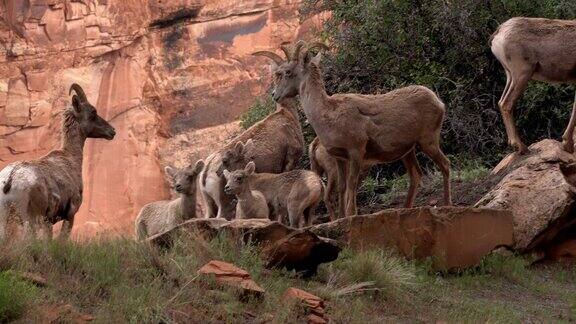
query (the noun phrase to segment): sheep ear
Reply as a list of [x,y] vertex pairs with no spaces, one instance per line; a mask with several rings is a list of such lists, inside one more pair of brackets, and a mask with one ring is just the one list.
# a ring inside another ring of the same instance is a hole
[[255,163],[252,161],[251,161],[246,165],[245,170],[248,174],[249,175],[253,174],[255,170]]
[[73,109],[76,114],[79,114],[81,111],[80,99],[79,98],[77,95],[73,95],[72,99],[72,103]]
[[320,64],[322,57],[322,53],[320,52],[318,52],[318,54],[310,59],[310,64],[313,64],[317,66],[318,68],[320,65]]
[[223,173],[225,178],[228,179],[230,176],[230,171],[229,171],[226,169],[224,169]]
[[243,153],[246,153],[252,151],[254,147],[254,141],[252,139],[248,139],[250,140],[247,140],[243,147]]
[[205,164],[203,160],[198,160],[195,165],[194,168],[194,173],[197,174],[204,168]]
[[273,73],[278,69],[279,65],[277,63],[273,62],[269,65],[269,69],[271,73]]
[[165,172],[170,178],[174,178],[176,172],[175,171],[172,167],[168,166],[166,166],[164,170],[165,170]]
[[241,141],[240,141],[236,143],[234,147],[234,151],[236,155],[240,155],[242,151],[243,147],[243,145]]

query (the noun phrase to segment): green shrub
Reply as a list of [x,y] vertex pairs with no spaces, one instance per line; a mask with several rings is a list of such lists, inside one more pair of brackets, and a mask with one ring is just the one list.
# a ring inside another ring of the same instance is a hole
[[19,279],[18,276],[11,271],[0,272],[0,323],[11,321],[17,319],[22,316],[29,304],[36,294],[36,288],[33,286]]
[[[529,16],[571,19],[576,18],[576,2],[563,0],[540,1],[536,0],[502,0],[488,1],[466,0],[454,1],[432,0],[428,1],[412,0],[356,0],[344,1],[322,0],[306,0],[302,11],[305,15],[324,9],[332,10],[332,16],[326,23],[322,36],[332,44],[333,50],[324,57],[325,82],[329,93],[344,92],[377,93],[412,84],[425,85],[437,92],[447,106],[447,115],[443,127],[442,146],[445,153],[454,154],[466,153],[482,159],[485,164],[492,165],[498,161],[507,150],[506,136],[497,103],[505,85],[505,75],[502,67],[492,54],[489,45],[489,39],[500,23],[513,16]],[[574,95],[574,89],[569,87],[532,82],[517,106],[517,125],[526,144],[548,137],[559,138],[566,127]]]
[[256,123],[263,119],[275,110],[275,102],[271,96],[266,95],[257,99],[255,103],[240,117],[240,125],[243,129],[247,129]]

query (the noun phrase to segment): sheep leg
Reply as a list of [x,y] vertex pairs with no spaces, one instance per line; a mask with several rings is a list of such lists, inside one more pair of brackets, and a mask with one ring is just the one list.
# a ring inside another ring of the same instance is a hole
[[449,160],[440,149],[439,145],[440,131],[434,137],[432,141],[421,143],[421,148],[424,153],[427,154],[438,167],[440,169],[443,176],[444,190],[444,205],[448,206],[452,205],[451,193],[450,172],[450,162]]
[[338,201],[338,192],[336,192],[337,186],[337,179],[338,175],[328,171],[327,176],[327,184],[326,189],[324,193],[324,201],[329,214],[330,220],[332,221],[338,219],[337,207]]
[[37,238],[37,225],[35,220],[33,219],[29,219],[24,221],[24,239],[26,240],[30,240],[30,241],[36,238]]
[[348,166],[348,162],[344,160],[340,159],[336,159],[338,166],[338,176],[337,180],[338,188],[338,217],[346,217],[346,202],[345,198],[347,177]]
[[42,222],[42,229],[44,233],[46,240],[52,240],[53,236],[53,228],[52,224],[46,221]]
[[[520,154],[524,154],[528,152],[526,145],[521,140],[516,128],[513,113],[514,108],[517,101],[526,88],[528,83],[532,76],[533,72],[533,68],[530,70],[524,71],[516,75],[512,74],[510,84],[503,94],[499,104],[510,145],[516,148],[516,149]],[[507,73],[508,76],[511,73]]]
[[288,209],[288,216],[290,227],[297,228],[299,227],[299,223],[302,218],[302,213],[298,207],[296,206],[291,206],[293,207]]
[[343,215],[348,216],[357,215],[356,195],[362,164],[362,158],[360,158],[364,155],[359,152],[350,152],[349,157],[350,157],[349,162],[348,176],[346,182],[346,213]]
[[201,193],[203,198],[205,209],[205,218],[212,218],[216,216],[216,212],[218,208],[214,200],[203,190],[201,190]]
[[10,210],[7,205],[7,204],[2,205],[4,206],[0,206],[0,244],[4,244],[5,241],[7,236],[8,226],[8,221]]
[[303,149],[300,147],[295,147],[289,146],[287,150],[286,157],[286,159],[283,172],[286,172],[294,170],[296,168],[296,164],[300,158],[302,154]]
[[566,152],[570,153],[574,153],[574,139],[573,141],[574,132],[576,125],[576,96],[574,101],[571,115],[570,120],[565,132],[562,137],[563,141],[563,148]]
[[405,156],[402,160],[410,178],[410,184],[407,198],[405,206],[406,208],[410,208],[413,206],[415,197],[419,186],[421,182],[422,175],[422,171],[417,160],[415,150],[413,150]]
[[68,240],[70,236],[73,227],[76,210],[75,208],[70,208],[70,210],[66,218],[67,219],[64,219],[62,224],[61,231],[58,238],[61,240]]

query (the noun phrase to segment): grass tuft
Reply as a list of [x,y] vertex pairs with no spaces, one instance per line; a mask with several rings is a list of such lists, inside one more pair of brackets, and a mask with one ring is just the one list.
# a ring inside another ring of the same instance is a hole
[[21,280],[13,271],[4,271],[0,273],[0,323],[8,322],[16,319],[20,317],[31,303],[33,299],[37,294],[36,288],[30,284]]

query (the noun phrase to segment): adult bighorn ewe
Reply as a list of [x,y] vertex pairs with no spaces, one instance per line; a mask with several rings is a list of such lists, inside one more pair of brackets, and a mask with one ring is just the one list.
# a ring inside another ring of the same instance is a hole
[[[576,82],[576,20],[557,20],[538,18],[515,17],[504,22],[491,37],[491,50],[505,70],[507,80],[505,88],[500,100],[499,105],[505,126],[509,143],[520,153],[526,153],[528,149],[519,136],[514,122],[513,111],[515,104],[526,88],[529,81],[533,79],[541,81],[554,82]],[[574,153],[574,146],[573,135],[576,124],[576,103],[575,101],[569,123],[562,137],[564,150],[570,153]]]
[[48,238],[52,238],[52,225],[61,220],[63,221],[60,237],[65,239],[69,237],[74,221],[74,217],[82,202],[82,165],[84,144],[87,138],[103,138],[111,141],[116,134],[114,128],[110,124],[97,114],[96,109],[88,101],[83,89],[78,84],[72,84],[68,93],[75,92],[72,98],[72,106],[64,111],[62,126],[62,143],[60,149],[54,150],[37,160],[16,162],[8,165],[0,173],[0,243],[7,238],[7,221],[17,221],[23,223],[26,237],[36,236],[38,227],[42,228]]
[[[226,181],[223,174],[224,169],[231,171],[236,170],[237,162],[223,152],[231,150],[246,150],[245,154],[250,154],[251,158],[255,163],[257,172],[280,173],[294,169],[304,150],[304,141],[297,113],[297,101],[291,98],[278,103],[276,111],[254,125],[232,140],[220,150],[210,155],[206,160],[206,165],[202,171],[199,180],[200,189],[206,206],[206,217],[222,217],[229,220],[234,217],[235,211],[234,197],[225,193],[224,188]],[[244,148],[241,142],[245,142],[251,139],[253,143],[248,147]]]
[[261,192],[264,196],[269,207],[271,215],[281,222],[287,217],[291,227],[301,227],[304,225],[311,225],[316,207],[322,199],[324,191],[324,186],[322,181],[317,174],[308,170],[294,170],[280,174],[262,173],[255,173],[255,162],[248,162],[244,169],[235,170],[227,175],[228,181],[227,187],[230,192],[234,189],[230,185],[237,185],[241,186],[244,182],[248,182],[251,189],[257,191]]
[[190,165],[182,170],[175,170],[171,167],[166,167],[165,171],[167,175],[171,186],[181,196],[171,201],[159,201],[150,203],[144,206],[139,213],[135,221],[135,235],[137,240],[143,240],[154,235],[165,232],[185,221],[196,217],[196,199],[197,177],[204,166],[204,160],[198,160],[195,165]]
[[411,180],[406,206],[412,206],[415,194],[421,178],[421,170],[416,159],[415,150],[417,146],[430,157],[441,170],[444,182],[444,205],[451,205],[450,180],[450,163],[440,148],[440,132],[445,112],[445,106],[432,90],[422,86],[411,86],[378,95],[344,94],[327,95],[320,69],[321,52],[314,57],[310,53],[313,48],[328,49],[326,45],[318,43],[313,44],[302,51],[305,42],[297,42],[291,60],[280,64],[274,62],[271,67],[275,80],[274,99],[278,101],[299,95],[303,110],[321,142],[332,156],[337,157],[339,178],[345,181],[339,181],[340,207],[341,215],[355,215],[357,210],[356,203],[356,194],[361,168],[364,163],[382,163],[402,159],[407,168]]

